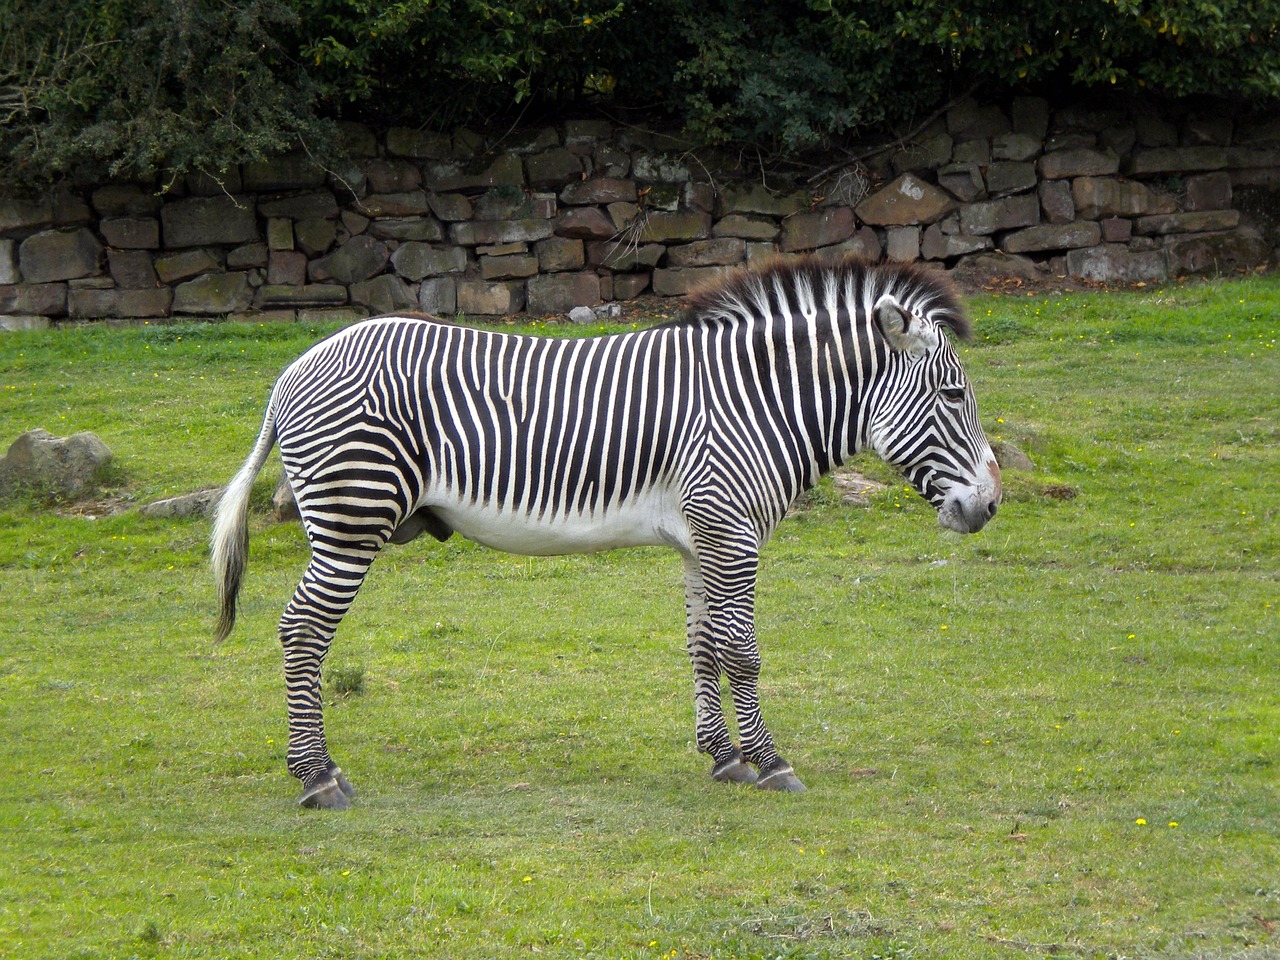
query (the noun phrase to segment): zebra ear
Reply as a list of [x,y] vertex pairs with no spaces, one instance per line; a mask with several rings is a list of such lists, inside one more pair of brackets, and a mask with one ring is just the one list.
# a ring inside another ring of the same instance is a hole
[[878,326],[893,349],[915,358],[920,357],[939,346],[939,335],[937,329],[931,324],[909,314],[891,294],[884,294],[875,304],[874,313]]

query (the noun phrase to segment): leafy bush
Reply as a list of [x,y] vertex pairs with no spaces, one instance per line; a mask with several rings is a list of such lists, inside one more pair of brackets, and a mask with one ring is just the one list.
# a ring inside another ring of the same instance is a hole
[[295,68],[277,37],[298,25],[297,12],[283,0],[250,0],[232,5],[198,0],[20,0],[0,39],[0,145],[3,149],[4,179],[10,183],[65,178],[91,180],[106,174],[114,178],[147,180],[200,169],[215,173],[233,164],[285,151],[302,138],[321,144],[325,128],[314,112],[314,93],[307,77]]
[[103,0],[16,0],[0,40],[0,182],[72,177],[146,178],[221,168],[303,144],[316,151],[337,140],[324,122],[339,118],[445,129],[461,124],[563,116],[601,98],[615,114],[672,124],[703,143],[748,143],[765,150],[795,152],[871,126],[918,117],[970,87],[989,93],[1123,89],[1163,96],[1214,95],[1261,107],[1280,101],[1280,0],[1117,0],[1093,4],[1047,0],[1030,7],[1019,0],[504,0],[402,0],[378,5],[362,0]]

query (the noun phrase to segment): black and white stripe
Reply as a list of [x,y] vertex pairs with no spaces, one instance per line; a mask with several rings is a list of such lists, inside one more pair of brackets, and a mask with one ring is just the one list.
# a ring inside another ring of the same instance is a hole
[[[442,540],[454,532],[500,549],[524,553],[569,553],[648,544],[673,546],[684,558],[689,652],[694,670],[697,746],[712,756],[717,777],[785,789],[802,789],[763,725],[756,690],[760,663],[753,614],[758,553],[797,496],[852,453],[869,446],[904,473],[953,530],[976,531],[995,513],[1000,481],[967,381],[943,328],[964,336],[968,326],[955,293],[937,276],[916,269],[803,259],[738,274],[692,298],[686,317],[669,325],[613,336],[566,340],[476,330],[421,318],[386,317],[352,326],[316,346],[292,364],[275,385],[256,447],[223,496],[213,534],[213,562],[221,591],[220,637],[230,631],[247,549],[246,516],[249,489],[276,441],[312,547],[312,558],[280,622],[290,722],[289,769],[304,782],[304,804],[345,807],[351,788],[327,754],[321,717],[320,669],[335,631],[381,547],[427,532]],[[733,741],[719,700],[721,676],[729,679],[741,747]]]

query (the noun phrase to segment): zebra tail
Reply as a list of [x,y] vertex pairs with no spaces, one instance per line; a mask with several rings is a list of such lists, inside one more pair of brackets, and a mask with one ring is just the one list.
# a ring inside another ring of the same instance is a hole
[[228,636],[235,622],[236,602],[247,560],[248,544],[248,506],[253,485],[276,441],[274,404],[269,404],[262,428],[252,452],[225,489],[218,502],[211,537],[211,566],[217,583],[220,614],[215,629],[215,641],[220,642]]

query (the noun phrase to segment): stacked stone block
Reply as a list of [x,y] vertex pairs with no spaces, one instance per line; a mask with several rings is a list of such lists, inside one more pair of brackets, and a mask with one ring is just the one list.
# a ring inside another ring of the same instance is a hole
[[814,184],[733,177],[675,140],[593,120],[520,131],[493,145],[467,129],[450,135],[394,128],[381,138],[354,124],[343,129],[351,160],[336,171],[324,170],[300,154],[248,165],[215,177],[195,174],[161,194],[152,185],[108,184],[82,196],[64,193],[39,200],[0,200],[0,314],[9,325],[43,319],[155,318],[222,315],[305,319],[419,310],[438,315],[552,314],[642,295],[681,296],[738,265],[802,251],[956,265],[1033,261],[1056,274],[1103,281],[1153,280],[1268,262],[1278,237],[1273,211],[1280,186],[1280,123],[1235,121],[1225,112],[1164,119],[1141,105],[1078,106],[1053,112],[1045,100],[1019,97],[1007,108],[966,100],[905,143]]

